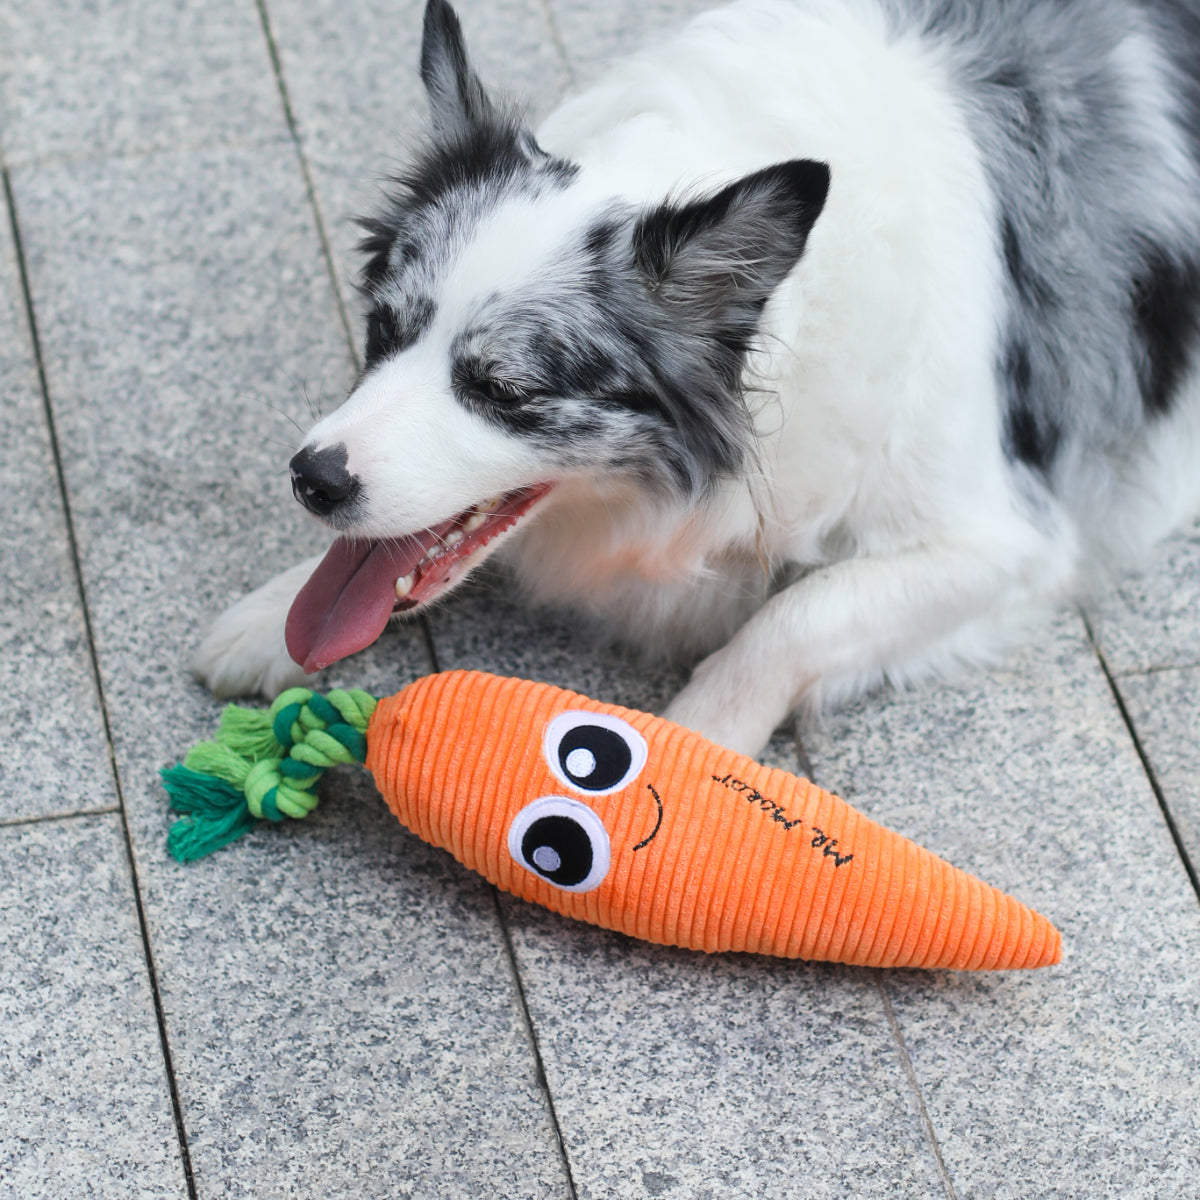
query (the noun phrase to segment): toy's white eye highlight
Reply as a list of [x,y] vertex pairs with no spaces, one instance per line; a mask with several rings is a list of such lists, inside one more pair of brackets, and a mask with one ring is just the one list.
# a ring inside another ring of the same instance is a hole
[[608,873],[611,857],[610,838],[599,816],[582,802],[564,797],[546,796],[532,802],[517,814],[509,828],[507,842],[510,854],[517,863],[563,890],[582,893],[598,887]]
[[610,715],[570,710],[555,717],[547,727],[543,745],[546,761],[559,780],[574,789],[593,795],[604,795],[623,789],[640,773],[646,762],[648,752],[645,740],[628,722]]

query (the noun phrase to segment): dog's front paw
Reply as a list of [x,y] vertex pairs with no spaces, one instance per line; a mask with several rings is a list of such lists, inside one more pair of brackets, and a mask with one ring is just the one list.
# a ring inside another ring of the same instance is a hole
[[758,756],[770,739],[776,728],[786,720],[790,706],[783,689],[772,699],[767,680],[753,680],[754,686],[747,686],[747,673],[740,662],[726,649],[713,654],[698,665],[689,682],[666,708],[664,716],[722,746],[753,758]]
[[304,683],[310,678],[290,656],[285,643],[285,625],[288,612],[298,592],[321,560],[317,557],[306,561],[272,579],[234,604],[219,616],[198,648],[192,663],[194,675],[218,697],[244,696],[258,693],[270,698],[289,687]]

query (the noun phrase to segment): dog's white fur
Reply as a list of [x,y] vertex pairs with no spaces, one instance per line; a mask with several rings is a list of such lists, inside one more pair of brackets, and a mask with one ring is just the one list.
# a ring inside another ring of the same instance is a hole
[[[911,681],[989,657],[1037,615],[1080,586],[1086,565],[1139,551],[1196,505],[1200,456],[1200,378],[1193,372],[1173,414],[1109,456],[1075,464],[1071,486],[1053,500],[1028,496],[1002,448],[1002,404],[995,367],[1003,268],[995,201],[936,43],[915,36],[894,38],[872,0],[751,0],[702,16],[667,46],[632,59],[557,110],[537,133],[541,146],[581,167],[570,187],[504,203],[470,233],[439,289],[434,324],[415,346],[369,373],[345,404],[315,427],[309,444],[342,443],[373,501],[354,532],[383,537],[430,525],[488,495],[548,478],[537,446],[510,436],[452,400],[447,379],[448,342],[481,297],[516,288],[614,197],[641,205],[682,193],[706,193],[757,168],[801,155],[833,164],[831,191],[799,263],[765,308],[761,345],[748,361],[758,440],[754,473],[724,482],[698,504],[647,496],[629,483],[565,471],[539,511],[503,541],[503,555],[537,599],[585,606],[649,648],[708,653],[665,714],[733,748],[754,754],[793,707],[840,701],[881,680]],[[224,614],[200,649],[196,670],[217,692],[275,691],[298,678],[282,642],[282,620],[311,563],[283,574]],[[1164,178],[1150,185],[1200,195],[1194,167],[1167,119],[1166,69],[1152,42],[1128,43],[1129,70],[1145,78],[1145,130],[1164,147]],[[1195,217],[1195,204],[1181,201],[1182,221]]]

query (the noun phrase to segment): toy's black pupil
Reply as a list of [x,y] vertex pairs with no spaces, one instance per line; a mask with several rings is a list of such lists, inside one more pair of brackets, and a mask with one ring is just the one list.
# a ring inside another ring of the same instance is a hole
[[558,749],[559,765],[568,779],[582,790],[600,791],[617,786],[628,772],[632,763],[632,753],[624,738],[612,729],[600,725],[580,724],[562,736]]
[[557,885],[568,887],[582,883],[591,871],[593,863],[592,845],[587,832],[576,819],[562,815],[548,815],[535,820],[524,834],[521,844],[522,857],[529,868]]

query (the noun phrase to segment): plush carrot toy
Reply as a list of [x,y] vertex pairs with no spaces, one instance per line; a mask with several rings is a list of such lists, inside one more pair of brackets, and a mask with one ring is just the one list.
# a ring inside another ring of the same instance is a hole
[[198,857],[243,834],[259,818],[304,817],[316,805],[315,785],[326,766],[365,761],[391,810],[413,833],[445,849],[495,885],[554,911],[655,942],[708,951],[734,950],[873,966],[997,969],[1046,966],[1060,961],[1061,936],[1044,917],[878,824],[804,779],[756,763],[662,718],[598,702],[556,687],[476,672],[451,672],[423,678],[382,702],[358,690],[320,696],[302,688],[284,692],[266,712],[227,708],[217,740],[194,748],[182,765],[162,772],[174,807],[185,815],[170,829],[170,850],[182,862]]

